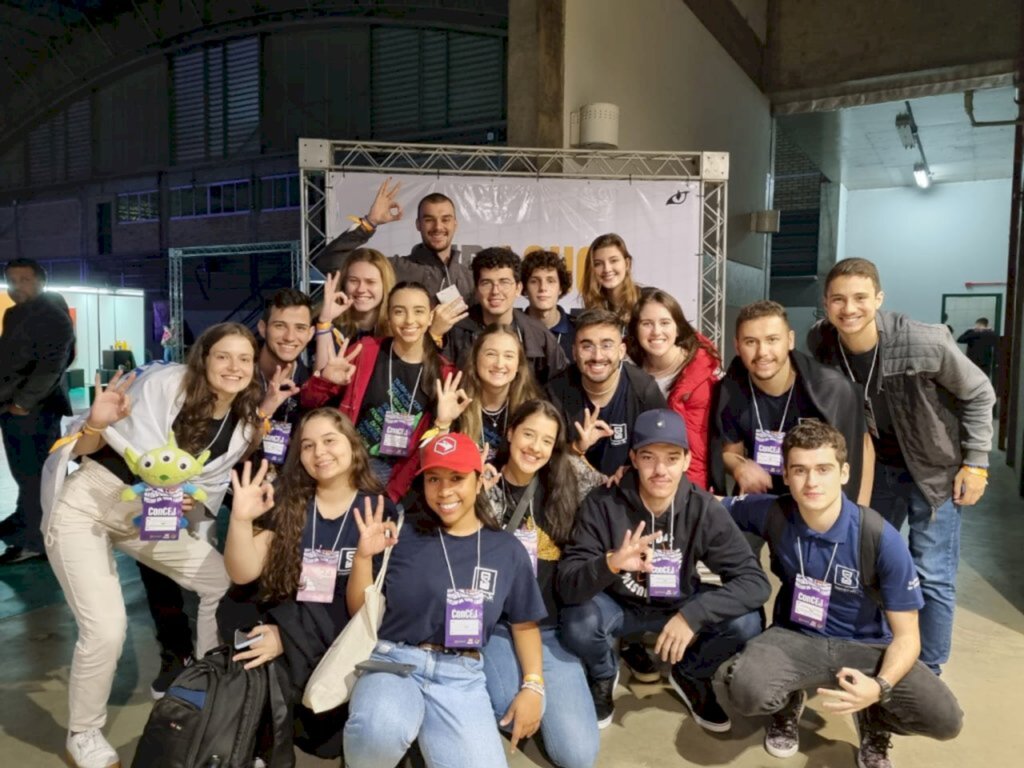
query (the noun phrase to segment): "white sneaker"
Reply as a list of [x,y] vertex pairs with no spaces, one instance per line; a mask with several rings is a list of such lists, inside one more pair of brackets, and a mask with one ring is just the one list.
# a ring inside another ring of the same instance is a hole
[[66,742],[67,757],[74,768],[120,768],[120,762],[118,754],[104,737],[99,729],[95,728],[77,733],[69,733]]

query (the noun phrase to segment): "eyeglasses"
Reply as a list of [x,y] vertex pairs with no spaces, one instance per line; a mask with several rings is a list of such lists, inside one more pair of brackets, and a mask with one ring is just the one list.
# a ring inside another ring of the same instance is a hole
[[613,352],[619,347],[619,343],[607,340],[596,345],[591,342],[583,342],[579,344],[579,348],[582,353],[588,356],[592,355],[598,350],[605,354],[609,354]]
[[489,279],[481,279],[477,284],[478,289],[484,293],[490,293],[496,287],[503,293],[507,293],[515,288],[516,281],[510,278],[502,278],[496,281]]

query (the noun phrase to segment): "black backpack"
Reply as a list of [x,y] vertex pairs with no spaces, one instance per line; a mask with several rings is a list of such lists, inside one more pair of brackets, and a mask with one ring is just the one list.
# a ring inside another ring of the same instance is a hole
[[292,708],[286,695],[287,681],[282,680],[283,670],[272,662],[249,670],[243,669],[243,663],[231,661],[232,651],[227,645],[210,652],[201,660],[186,667],[154,706],[138,745],[131,768],[252,768],[258,740],[270,742],[269,761],[270,768],[289,768],[294,765]]

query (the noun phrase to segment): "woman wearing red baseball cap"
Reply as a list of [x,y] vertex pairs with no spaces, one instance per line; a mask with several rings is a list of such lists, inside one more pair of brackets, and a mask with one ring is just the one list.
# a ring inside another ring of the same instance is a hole
[[453,768],[507,765],[505,753],[491,709],[480,652],[501,617],[508,619],[523,674],[521,688],[501,722],[512,725],[512,747],[538,730],[543,708],[542,649],[538,621],[547,615],[527,551],[512,534],[495,529],[483,493],[481,454],[471,438],[458,432],[433,438],[420,451],[422,492],[398,543],[396,523],[383,520],[383,510],[365,518],[353,510],[361,534],[346,592],[350,612],[361,609],[365,590],[373,581],[373,558],[389,546],[395,546],[384,582],[387,607],[372,660],[396,665],[392,671],[370,672],[359,678],[353,692],[345,732],[345,761],[351,768],[390,768],[397,765],[415,739],[429,767],[442,764]]

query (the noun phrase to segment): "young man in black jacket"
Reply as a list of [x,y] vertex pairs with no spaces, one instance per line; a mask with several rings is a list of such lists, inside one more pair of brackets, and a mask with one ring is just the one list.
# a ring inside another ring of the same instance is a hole
[[[673,410],[657,409],[640,414],[634,425],[630,458],[634,469],[626,473],[618,486],[595,489],[582,504],[573,538],[563,555],[558,572],[558,591],[566,605],[560,617],[564,645],[581,658],[588,675],[600,728],[611,724],[618,660],[612,646],[616,637],[643,632],[659,632],[654,652],[671,665],[670,683],[697,723],[709,731],[726,732],[732,725],[716,699],[710,681],[717,668],[762,630],[759,609],[771,594],[767,578],[729,514],[711,494],[693,487],[685,477],[690,458],[685,422]],[[722,587],[703,586],[695,567],[699,559],[722,578]]]
[[583,312],[576,317],[576,334],[572,353],[576,363],[547,385],[548,397],[561,411],[574,437],[569,448],[605,475],[611,476],[629,463],[630,429],[640,414],[651,409],[668,407],[666,401],[652,376],[626,360],[626,347],[619,318],[607,310],[594,308]]

